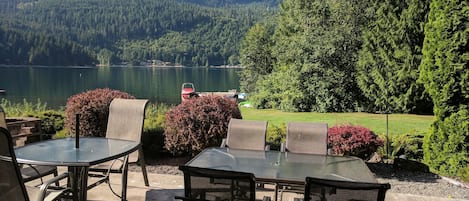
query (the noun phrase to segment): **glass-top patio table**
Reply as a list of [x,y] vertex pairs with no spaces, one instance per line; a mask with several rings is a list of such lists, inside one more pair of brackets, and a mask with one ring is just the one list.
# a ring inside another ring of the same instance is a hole
[[[88,168],[93,165],[123,157],[137,150],[141,145],[137,142],[124,140],[95,137],[84,137],[79,139],[79,148],[75,148],[75,138],[66,138],[44,141],[33,143],[23,147],[16,148],[15,151],[18,163],[38,165],[67,166],[71,175],[71,185],[73,192],[74,200],[87,201],[87,196]],[[122,200],[126,200],[126,179],[123,179],[122,190]],[[127,178],[127,163],[125,163],[123,177]]]
[[272,151],[262,151],[244,150],[224,148],[209,148],[204,150],[186,164],[188,166],[224,170],[254,173],[256,181],[275,183],[300,185],[304,185],[306,176],[343,181],[354,181],[361,182],[376,183],[377,181],[373,174],[368,168],[364,161],[357,157],[345,156],[318,155],[308,154],[298,154],[286,152]]

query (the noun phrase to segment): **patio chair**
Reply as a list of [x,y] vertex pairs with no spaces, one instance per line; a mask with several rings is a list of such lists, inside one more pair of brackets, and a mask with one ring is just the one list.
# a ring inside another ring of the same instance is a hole
[[[43,182],[42,178],[49,175],[54,175],[52,176],[57,177],[58,175],[57,167],[53,166],[35,165],[25,164],[21,164],[20,167],[21,174],[23,179],[23,182],[29,182],[40,178],[41,184],[43,184]],[[0,127],[7,129],[6,118],[5,112],[4,111],[2,107],[0,107]],[[59,184],[57,181],[56,185],[58,186]]]
[[[216,201],[220,200],[237,201],[256,201],[255,180],[254,175],[251,173],[238,172],[203,168],[187,166],[180,166],[179,168],[184,174],[184,189],[185,197],[177,196],[174,198],[186,201]],[[270,200],[270,197],[264,197],[263,200]]]
[[7,128],[6,121],[5,113],[2,107],[0,105],[0,127],[5,128]]
[[268,150],[270,146],[266,146],[265,139],[266,138],[267,122],[265,121],[257,121],[236,119],[232,118],[229,123],[228,127],[227,138],[223,140],[220,147],[226,147],[236,149],[261,150]]
[[[344,181],[330,180],[310,177],[306,177],[306,183],[304,193],[304,201],[325,201],[329,200],[340,201],[356,200],[365,201],[384,201],[385,199],[386,191],[391,187],[389,183],[368,183],[349,181]],[[320,193],[312,193],[312,189],[321,189]]]
[[[109,113],[106,134],[106,138],[122,139],[140,142],[143,129],[145,114],[145,109],[149,100],[143,99],[114,99],[111,103],[109,109]],[[98,181],[90,185],[89,189],[94,187],[104,182],[108,183],[111,190],[116,196],[121,197],[113,191],[109,180],[111,173],[118,173],[122,174],[124,172],[123,168],[125,159],[116,160],[89,167],[89,176],[101,178]],[[137,163],[138,161],[141,167],[144,180],[145,186],[149,186],[148,178],[142,149],[141,147],[138,151],[130,154],[127,159],[128,163]],[[128,181],[124,174],[122,176],[123,182]]]
[[[281,152],[287,152],[305,154],[315,154],[326,155],[328,152],[328,148],[327,137],[328,127],[327,123],[300,122],[288,122],[287,127],[286,142],[281,145]],[[304,187],[303,185],[294,185],[278,183],[276,188],[280,189],[280,196],[282,199],[284,191],[285,192],[303,193]]]
[[286,144],[282,145],[281,151],[285,152],[286,151],[294,153],[315,154],[327,154],[328,150],[328,145],[327,141],[328,135],[327,136],[328,128],[327,123],[321,123],[299,122],[289,122],[287,125]]
[[67,197],[71,191],[67,188],[55,188],[55,190],[50,189],[51,184],[68,177],[68,173],[64,173],[42,184],[40,188],[25,186],[22,179],[19,166],[18,165],[13,147],[12,137],[8,130],[4,128],[0,128],[0,200],[17,201],[22,200],[23,201],[35,200],[39,201],[46,200],[53,200],[59,197]]

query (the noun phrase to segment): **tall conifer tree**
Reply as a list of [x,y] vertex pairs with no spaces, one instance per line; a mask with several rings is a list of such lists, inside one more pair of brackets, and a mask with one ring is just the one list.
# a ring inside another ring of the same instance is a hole
[[431,110],[431,104],[423,93],[423,86],[416,81],[419,75],[418,68],[420,64],[422,55],[421,50],[423,45],[424,35],[424,26],[429,8],[430,0],[387,0],[383,1],[377,1],[374,5],[376,8],[376,19],[370,23],[363,36],[364,43],[360,52],[357,67],[357,82],[364,95],[374,104],[369,105],[371,111],[400,112],[406,112]]
[[469,181],[469,2],[466,0],[432,0],[428,17],[428,22],[425,27],[425,39],[423,49],[423,59],[420,68],[420,80],[424,83],[425,89],[430,95],[434,103],[435,120],[429,133],[425,136],[424,145],[424,161],[433,169],[445,175],[460,176],[467,181]]

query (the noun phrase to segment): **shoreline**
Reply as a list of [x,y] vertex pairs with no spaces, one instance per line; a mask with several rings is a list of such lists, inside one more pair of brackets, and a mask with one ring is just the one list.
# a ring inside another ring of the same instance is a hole
[[4,67],[7,68],[11,67],[26,68],[32,67],[37,68],[86,68],[104,68],[109,67],[114,68],[112,67],[127,68],[203,68],[224,69],[243,69],[244,67],[236,65],[234,66],[223,65],[219,66],[194,66],[172,65],[133,65],[135,66],[123,65],[119,64],[113,65],[102,65],[98,64],[94,65],[90,65],[76,66],[77,65],[69,66],[58,66],[36,65],[18,65],[0,64],[0,67]]

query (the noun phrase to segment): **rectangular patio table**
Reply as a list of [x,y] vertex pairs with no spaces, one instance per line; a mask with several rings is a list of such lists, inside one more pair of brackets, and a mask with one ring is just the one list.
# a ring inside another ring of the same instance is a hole
[[[84,137],[79,139],[80,147],[75,149],[75,138],[65,138],[52,140],[42,141],[35,143],[29,144],[23,147],[16,148],[15,151],[18,163],[38,165],[66,166],[71,175],[71,180],[69,184],[72,188],[74,200],[87,201],[88,177],[88,167],[101,163],[122,157],[126,160],[129,154],[137,150],[141,145],[140,143],[133,141],[95,137]],[[122,200],[126,200],[126,185],[128,169],[127,163],[125,162],[122,178]]]
[[364,161],[357,157],[305,154],[299,154],[287,152],[271,151],[264,151],[244,150],[224,148],[209,148],[204,150],[186,164],[188,166],[213,169],[235,171],[253,173],[257,181],[280,184],[304,185],[306,176],[343,181],[350,181],[376,183],[377,181],[374,175],[368,168]]

